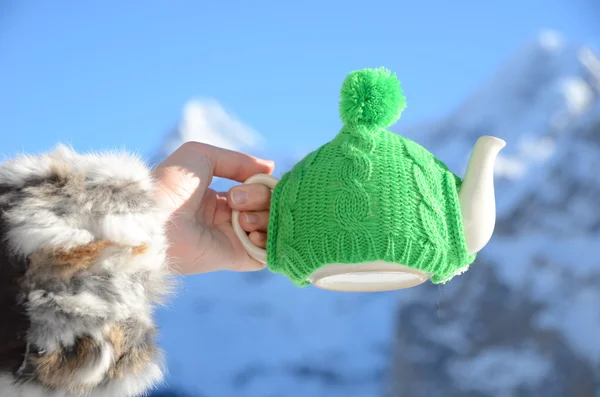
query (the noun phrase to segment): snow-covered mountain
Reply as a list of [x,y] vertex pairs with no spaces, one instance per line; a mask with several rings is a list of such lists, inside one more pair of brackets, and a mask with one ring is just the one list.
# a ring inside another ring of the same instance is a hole
[[[437,128],[422,133],[431,150],[460,174],[465,163],[464,148],[473,144],[478,135],[487,134],[499,136],[509,142],[498,166],[497,196],[499,215],[496,233],[469,272],[442,287],[426,286],[409,291],[410,303],[402,302],[397,314],[394,370],[387,396],[458,396],[600,396],[600,309],[600,173],[600,60],[590,50],[569,44],[554,33],[545,33],[520,51],[478,92],[449,117],[438,122]],[[420,134],[416,127],[410,133]]]
[[[171,308],[160,313],[161,345],[166,349],[170,373],[167,384],[195,396],[246,397],[347,396],[432,397],[445,396],[600,396],[600,309],[600,179],[600,61],[590,50],[567,43],[557,33],[545,32],[517,52],[494,76],[450,115],[424,124],[396,130],[425,145],[461,176],[472,146],[479,135],[496,135],[508,141],[497,166],[498,227],[495,236],[469,271],[444,286],[424,285],[404,291],[369,294],[343,294],[310,288],[298,289],[282,277],[265,272],[238,274],[221,272],[189,278]],[[285,171],[300,158],[296,155],[268,153],[278,161],[278,172]],[[232,134],[228,138],[232,148],[269,151]],[[191,135],[181,127],[167,139],[172,144]],[[209,134],[191,138],[211,143]]]
[[[275,175],[280,176],[308,153],[304,150],[290,150],[284,153],[275,152],[269,148],[264,137],[228,111],[214,99],[207,98],[201,99],[194,98],[184,104],[179,123],[169,132],[156,152],[150,156],[150,163],[157,164],[173,152],[182,144],[189,141],[195,141],[227,149],[248,153],[256,156],[275,161],[276,165]],[[215,178],[213,187],[220,190],[229,188],[233,184],[225,179]]]

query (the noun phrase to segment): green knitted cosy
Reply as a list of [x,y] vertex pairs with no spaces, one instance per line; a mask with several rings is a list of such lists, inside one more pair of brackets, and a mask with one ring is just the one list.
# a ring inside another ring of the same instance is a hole
[[300,287],[309,284],[307,278],[319,267],[330,264],[355,264],[380,260],[404,265],[429,273],[433,283],[443,283],[466,270],[476,257],[467,251],[458,198],[458,191],[462,181],[428,151],[416,143],[386,129],[399,119],[406,105],[402,89],[395,75],[381,68],[359,70],[348,75],[341,88],[340,114],[344,125],[335,138],[308,155],[281,178],[272,195],[267,248],[267,263],[270,270],[285,275]]

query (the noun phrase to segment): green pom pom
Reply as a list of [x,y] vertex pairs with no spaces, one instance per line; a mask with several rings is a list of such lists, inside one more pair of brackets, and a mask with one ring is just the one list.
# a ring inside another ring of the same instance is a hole
[[352,72],[345,79],[341,89],[340,113],[342,121],[346,124],[361,125],[373,128],[385,128],[390,126],[398,120],[406,106],[405,96],[396,75],[384,68],[365,69]]

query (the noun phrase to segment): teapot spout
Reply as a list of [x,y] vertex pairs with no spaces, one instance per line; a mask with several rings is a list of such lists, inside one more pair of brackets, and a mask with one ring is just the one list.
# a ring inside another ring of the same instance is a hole
[[494,230],[496,219],[496,209],[494,183],[494,167],[498,153],[507,145],[504,140],[490,136],[481,136],[474,146],[460,190],[458,195],[463,222],[466,244],[470,255],[479,252],[490,240]]

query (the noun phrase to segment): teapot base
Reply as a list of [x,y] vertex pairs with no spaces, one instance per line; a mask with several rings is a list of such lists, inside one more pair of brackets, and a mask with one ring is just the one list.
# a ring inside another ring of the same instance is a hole
[[332,264],[324,266],[316,270],[307,280],[316,287],[327,290],[345,292],[377,292],[404,289],[413,287],[421,284],[428,280],[429,276],[427,273],[399,264],[382,261],[377,261],[368,263],[352,264]]

